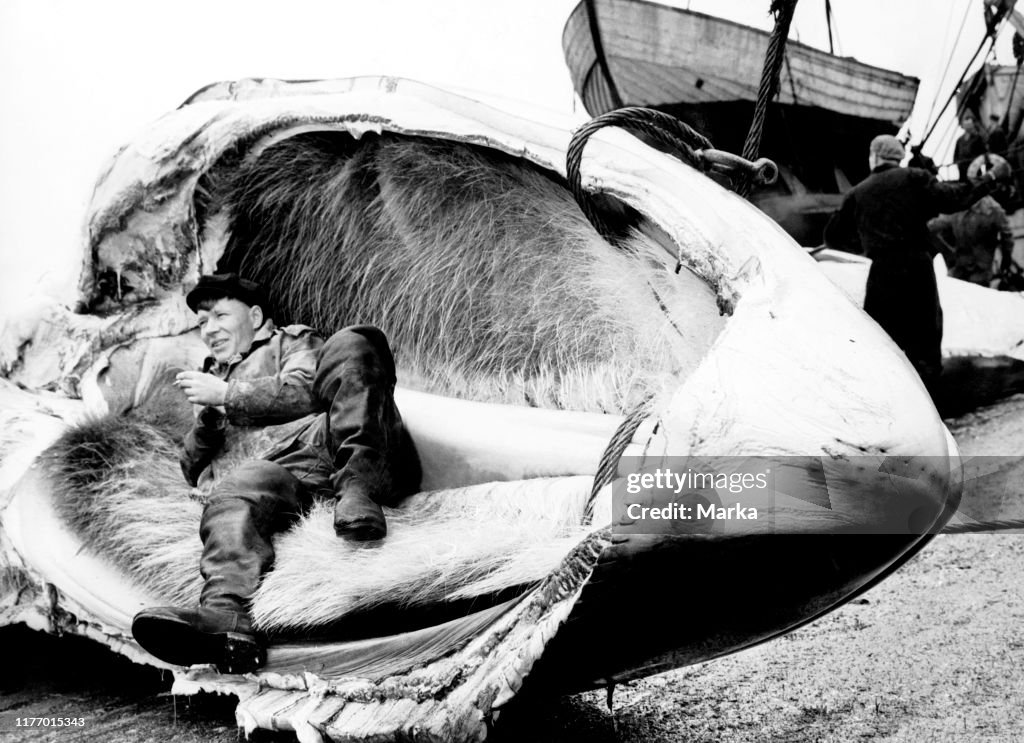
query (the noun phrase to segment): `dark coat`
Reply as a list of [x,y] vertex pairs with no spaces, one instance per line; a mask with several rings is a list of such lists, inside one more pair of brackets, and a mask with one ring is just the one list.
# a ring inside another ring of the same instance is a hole
[[954,149],[954,161],[958,171],[959,180],[965,183],[968,179],[968,169],[973,160],[989,151],[988,143],[985,137],[979,134],[971,134],[966,132],[957,139]]
[[[932,220],[929,225],[931,231],[940,242],[952,277],[989,287],[996,273],[1009,264],[1013,249],[1013,234],[1005,211],[995,199],[990,196],[981,199],[967,210],[951,215],[943,215]],[[997,251],[1001,257],[1000,265],[997,269],[994,264]]]
[[277,329],[269,322],[258,334],[250,350],[242,357],[222,366],[208,358],[202,369],[229,382],[223,413],[214,407],[198,407],[195,425],[186,437],[181,458],[182,471],[189,482],[207,491],[241,462],[253,459],[268,459],[291,446],[298,439],[309,436],[318,409],[312,390],[318,353],[324,342],[310,327],[295,325]]
[[986,179],[977,185],[941,182],[927,171],[884,163],[847,193],[840,208],[832,217],[825,230],[825,243],[830,247],[866,255],[872,262],[867,281],[864,310],[883,327],[908,357],[927,385],[932,389],[941,371],[942,314],[932,260],[934,250],[927,222],[940,213],[953,213],[967,208],[994,188],[994,181]]

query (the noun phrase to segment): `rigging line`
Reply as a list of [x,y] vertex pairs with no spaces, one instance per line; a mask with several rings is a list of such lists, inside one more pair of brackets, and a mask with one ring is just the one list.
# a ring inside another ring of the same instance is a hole
[[[954,87],[952,92],[940,111],[937,117],[921,141],[922,146],[927,142],[939,121],[953,100],[956,96],[956,92],[966,77],[970,69],[984,48],[986,43],[990,43],[990,52],[994,46],[995,38],[999,33],[994,29],[992,33],[987,32],[971,59],[966,66],[958,81]],[[957,109],[958,115],[962,107],[959,103]],[[966,103],[969,94],[964,96],[964,103]],[[1000,28],[1002,24],[998,24]]]
[[952,155],[955,139],[956,126],[951,121],[946,127],[939,138],[939,143],[934,150],[936,157],[942,157],[951,161],[938,165],[953,165],[952,159]]
[[[769,39],[757,98],[752,122],[743,146],[743,158],[749,160],[756,160],[759,150],[769,104],[778,92],[779,75],[784,58],[785,47],[797,0],[773,0],[771,10],[775,17],[775,26]],[[737,191],[742,197],[747,197],[752,187],[752,181],[748,178],[742,181]]]
[[[955,40],[949,50],[946,59],[946,64],[936,88],[932,103],[926,118],[926,126],[931,120],[940,96],[940,93],[945,82],[949,71],[957,48],[960,42],[970,8],[972,7],[972,2],[969,0],[965,4],[964,14],[961,19],[959,29]],[[948,23],[952,18],[952,6],[950,10],[950,15],[947,22],[947,28],[944,38],[948,35]]]
[[784,52],[784,63],[790,87],[791,94],[793,101],[793,105],[799,105],[799,98],[798,98],[793,74],[790,65],[790,58],[788,52]]
[[[940,144],[946,148],[951,148],[957,136],[956,134],[958,126],[957,122],[951,119],[946,121],[941,137],[939,139]],[[936,152],[944,151],[937,148]]]
[[[994,47],[997,39],[1008,20],[1008,12],[1004,9],[991,18],[986,17],[986,29],[985,36],[960,78],[938,116],[940,118],[955,97],[968,72],[987,41],[989,42],[989,47],[981,65],[975,72],[970,87],[966,90],[957,104],[954,117],[958,123],[960,116],[974,94],[976,87],[983,82],[981,74],[986,64],[995,60],[995,52]],[[937,125],[938,119],[932,125],[932,130]]]
[[[948,151],[951,158],[955,147],[955,143],[959,135],[959,123],[957,115],[945,119],[943,125],[937,131],[944,131],[943,138],[945,141],[945,147]],[[940,153],[940,150],[935,151]]]
[[[930,78],[936,81],[936,90],[940,90],[945,80],[945,75],[948,70],[956,49],[964,25],[962,21],[952,47],[950,47],[950,33],[953,26],[953,18],[955,11],[955,4],[950,2],[948,10],[946,22],[941,38],[942,42],[935,63],[935,68]],[[929,111],[929,118],[937,102],[937,94],[932,99],[932,107]],[[945,61],[945,67],[942,66]]]

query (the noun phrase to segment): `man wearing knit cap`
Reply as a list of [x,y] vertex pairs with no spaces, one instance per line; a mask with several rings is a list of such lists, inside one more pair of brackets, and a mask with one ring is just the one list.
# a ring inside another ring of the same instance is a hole
[[824,240],[829,247],[865,255],[872,260],[867,281],[864,309],[885,330],[905,353],[935,398],[941,369],[942,314],[932,260],[934,251],[927,224],[935,216],[964,210],[996,188],[996,180],[1010,177],[1009,166],[997,166],[976,184],[941,182],[925,169],[899,167],[906,153],[899,140],[891,135],[879,135],[872,140],[869,151],[870,175],[846,194],[841,206],[826,226]]
[[883,162],[892,163],[898,166],[902,161],[905,155],[905,151],[903,145],[895,136],[889,135],[879,135],[872,140],[869,151],[869,155],[874,155],[879,162]]

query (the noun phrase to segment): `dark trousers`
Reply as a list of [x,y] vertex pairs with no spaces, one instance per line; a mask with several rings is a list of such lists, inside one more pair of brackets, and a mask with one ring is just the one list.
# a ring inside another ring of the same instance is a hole
[[942,371],[941,342],[943,330],[943,318],[933,266],[930,256],[923,252],[918,254],[873,260],[867,280],[864,309],[890,336],[904,352],[934,398]]
[[317,495],[343,495],[346,484],[355,479],[382,505],[392,505],[419,489],[421,474],[418,457],[394,401],[395,363],[384,333],[372,326],[355,326],[341,330],[326,341],[319,354],[313,390],[323,413],[293,445],[270,460],[243,462],[213,488],[199,527],[204,549],[199,567],[205,581],[200,603],[208,607],[240,612],[257,587],[260,576],[274,565],[273,535],[291,526]]

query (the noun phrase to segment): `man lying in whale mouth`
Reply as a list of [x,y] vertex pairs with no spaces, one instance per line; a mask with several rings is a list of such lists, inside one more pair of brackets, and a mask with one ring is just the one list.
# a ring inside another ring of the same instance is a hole
[[273,535],[290,528],[318,496],[334,500],[334,529],[339,536],[358,541],[381,540],[387,532],[381,504],[393,505],[420,488],[419,460],[394,401],[394,361],[384,333],[371,326],[344,327],[325,342],[309,326],[293,325],[278,329],[271,318],[269,300],[260,285],[231,273],[202,276],[185,299],[197,316],[200,336],[210,351],[201,371],[179,372],[174,382],[196,408],[196,421],[184,440],[181,463],[186,480],[203,491],[206,499],[199,531],[203,546],[200,568],[204,581],[197,608],[155,607],[136,614],[131,627],[135,640],[156,658],[177,665],[213,664],[226,673],[250,673],[265,662],[263,642],[254,631],[248,607],[260,579],[274,563]]

